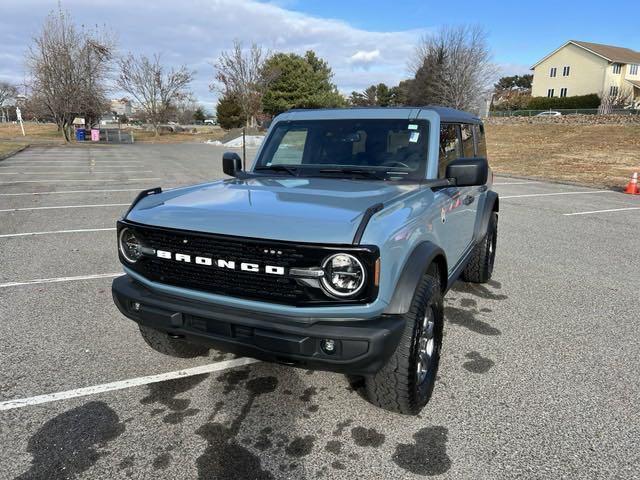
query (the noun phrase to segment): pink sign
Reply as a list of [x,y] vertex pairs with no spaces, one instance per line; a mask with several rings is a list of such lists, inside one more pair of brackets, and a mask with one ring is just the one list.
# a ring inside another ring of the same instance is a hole
[[99,141],[100,139],[100,133],[99,129],[91,129],[91,140],[94,141]]

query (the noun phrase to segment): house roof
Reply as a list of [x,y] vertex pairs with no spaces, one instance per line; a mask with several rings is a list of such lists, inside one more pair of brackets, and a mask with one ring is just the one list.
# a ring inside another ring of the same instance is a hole
[[636,80],[632,80],[626,79],[626,81],[630,83],[636,87],[640,88],[640,81]]
[[539,64],[569,44],[573,44],[613,63],[640,64],[640,52],[625,48],[608,45],[594,43],[575,40],[569,40],[560,47],[544,57],[531,67],[532,70]]
[[625,48],[601,44],[571,40],[571,42],[595,53],[613,62],[620,63],[640,63],[640,52]]

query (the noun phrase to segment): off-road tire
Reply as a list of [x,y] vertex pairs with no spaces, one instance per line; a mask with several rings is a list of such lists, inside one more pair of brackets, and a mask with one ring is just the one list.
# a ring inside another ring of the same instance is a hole
[[[430,266],[416,289],[409,311],[405,315],[405,328],[397,349],[380,371],[373,375],[365,377],[365,390],[367,398],[372,404],[390,411],[408,415],[417,415],[430,399],[434,388],[441,350],[444,318],[443,311],[443,301],[437,265]],[[417,372],[420,337],[423,329],[423,321],[429,308],[432,313],[434,346],[432,359],[423,382],[419,384]]]
[[208,355],[209,348],[172,338],[166,333],[147,326],[139,325],[140,332],[142,337],[149,346],[155,350],[163,354],[174,357],[183,358],[191,358]]
[[487,283],[491,278],[494,265],[496,251],[497,237],[497,227],[498,217],[496,212],[492,212],[489,221],[487,231],[484,237],[475,247],[470,260],[462,274],[462,279],[467,282],[478,283]]

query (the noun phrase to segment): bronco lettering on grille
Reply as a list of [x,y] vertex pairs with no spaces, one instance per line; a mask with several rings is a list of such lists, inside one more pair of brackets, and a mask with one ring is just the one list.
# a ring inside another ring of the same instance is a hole
[[238,270],[251,273],[264,273],[274,275],[285,275],[285,268],[281,266],[267,265],[260,265],[255,263],[243,262],[237,264],[234,260],[214,259],[210,257],[194,256],[187,254],[177,253],[161,250],[156,250],[156,257],[184,263],[193,263],[204,266],[215,266],[222,268],[233,270]]

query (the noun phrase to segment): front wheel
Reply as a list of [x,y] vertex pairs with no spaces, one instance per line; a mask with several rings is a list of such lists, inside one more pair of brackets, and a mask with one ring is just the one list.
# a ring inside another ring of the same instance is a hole
[[494,266],[496,252],[497,238],[497,229],[498,217],[496,212],[492,212],[486,233],[482,240],[476,245],[469,261],[462,274],[463,281],[477,283],[487,283],[491,278]]
[[373,375],[365,377],[365,387],[368,400],[373,404],[387,410],[403,414],[417,415],[430,400],[435,384],[442,343],[444,317],[442,295],[437,267],[432,265],[422,279],[416,291],[409,311],[405,316],[405,329],[397,349],[380,371]]

